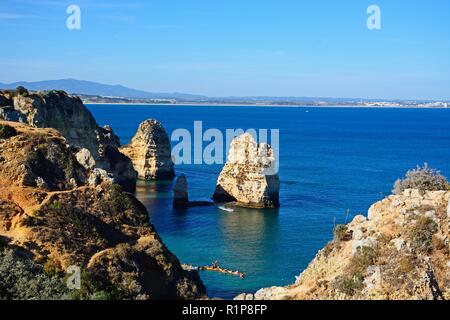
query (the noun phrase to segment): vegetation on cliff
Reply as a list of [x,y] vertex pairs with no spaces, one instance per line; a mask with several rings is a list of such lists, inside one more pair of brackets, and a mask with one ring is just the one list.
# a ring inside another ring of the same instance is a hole
[[12,127],[8,125],[0,125],[0,139],[7,139],[16,135],[17,134],[16,130]]
[[295,284],[285,287],[264,288],[253,294],[241,294],[236,299],[387,299],[391,300],[404,299],[450,299],[450,202],[450,194],[446,180],[435,170],[426,166],[409,172],[404,180],[396,183],[398,192],[372,205],[367,216],[358,215],[349,224],[336,226],[334,230],[334,239],[320,251],[302,274],[298,278]]
[[65,91],[55,90],[30,93],[24,88],[19,87],[15,90],[0,90],[0,119],[25,123],[32,127],[41,128],[53,128],[57,130],[63,135],[70,146],[76,149],[87,149],[97,168],[105,170],[113,176],[116,182],[120,184],[128,191],[134,191],[135,187],[137,174],[130,159],[118,151],[120,144],[119,139],[110,127],[100,127],[91,113],[83,104],[79,97],[68,95]]
[[[91,185],[89,176],[97,173],[96,168],[84,168],[77,160],[75,155],[76,149],[67,144],[66,140],[58,131],[51,129],[40,129],[17,123],[0,121],[0,125],[13,127],[17,134],[7,139],[0,139],[0,220],[0,233],[3,252],[0,269],[12,267],[19,270],[8,278],[0,279],[0,298],[11,299],[56,299],[65,298],[88,299],[195,299],[205,296],[205,289],[197,273],[183,270],[179,261],[166,247],[150,223],[146,208],[131,194],[123,191],[122,187],[107,180]],[[71,265],[81,268],[81,288],[77,290],[60,290],[60,286],[65,280],[65,272]],[[40,275],[31,289],[21,294],[8,284],[15,281],[18,285],[28,282],[30,274]],[[37,290],[42,287],[41,294],[34,294]]]
[[426,162],[423,167],[419,166],[415,169],[409,170],[406,174],[405,178],[397,180],[394,185],[393,194],[400,194],[407,189],[417,189],[423,191],[432,191],[445,190],[449,189],[449,184],[446,178],[437,170],[429,167]]
[[60,299],[66,298],[69,293],[61,278],[55,275],[47,273],[44,267],[31,259],[29,252],[23,249],[10,245],[8,238],[0,236],[0,300],[27,299],[37,299],[41,300]]

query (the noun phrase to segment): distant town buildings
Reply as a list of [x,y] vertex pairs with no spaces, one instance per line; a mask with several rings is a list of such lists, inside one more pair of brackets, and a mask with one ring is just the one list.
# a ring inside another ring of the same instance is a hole
[[447,102],[428,102],[406,101],[396,102],[388,101],[379,101],[375,102],[368,102],[361,104],[362,106],[375,107],[408,107],[429,108],[449,108],[450,104]]

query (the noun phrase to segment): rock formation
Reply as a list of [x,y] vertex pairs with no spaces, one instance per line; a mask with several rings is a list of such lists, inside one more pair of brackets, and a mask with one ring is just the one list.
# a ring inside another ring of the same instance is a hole
[[140,179],[151,180],[169,180],[174,178],[175,174],[173,169],[174,165],[171,158],[171,147],[169,138],[161,123],[156,120],[150,119],[141,123],[135,135],[129,144],[120,148],[120,151],[131,159]]
[[[167,249],[150,223],[146,208],[130,194],[122,191],[121,187],[110,180],[106,171],[81,164],[77,161],[77,149],[67,144],[66,140],[57,130],[37,128],[14,122],[0,121],[0,129],[13,127],[8,138],[0,138],[0,239],[4,248],[4,239],[8,239],[9,247],[20,248],[48,273],[64,276],[64,272],[71,266],[79,266],[82,271],[82,289],[69,292],[71,296],[84,299],[192,299],[204,297],[205,289],[196,272],[185,271],[176,257]],[[84,152],[82,163],[90,164],[89,158]],[[96,181],[91,186],[89,181]]]
[[400,194],[390,196],[383,200],[372,205],[368,212],[368,218],[358,214],[348,225],[335,228],[335,239],[320,251],[304,272],[298,277],[296,283],[287,287],[275,287],[262,289],[254,294],[241,294],[236,299],[364,299],[387,299],[391,300],[418,299],[450,299],[450,202],[450,191],[430,191],[422,192],[416,189],[408,189]]
[[120,184],[129,191],[134,191],[136,182],[136,174],[130,160],[118,151],[119,144],[119,138],[115,135],[110,127],[100,127],[90,112],[78,97],[69,95],[62,91],[53,91],[33,93],[29,93],[25,88],[13,91],[0,91],[0,119],[22,122],[34,127],[43,128],[53,128],[58,130],[67,140],[69,144],[83,152],[83,157],[87,156],[83,149],[88,150],[92,158],[89,162],[95,161],[95,166],[105,170],[113,175],[116,182]]
[[182,173],[177,179],[175,184],[174,189],[173,207],[177,209],[185,209],[189,207],[209,206],[214,204],[209,201],[189,201],[188,192],[188,185],[186,177]]
[[176,208],[185,208],[189,206],[188,191],[188,186],[186,178],[184,175],[181,175],[177,178],[174,189],[174,193],[173,206]]
[[219,176],[213,198],[216,202],[226,202],[237,201],[237,205],[254,208],[275,208],[279,207],[279,178],[274,169],[276,160],[270,145],[263,143],[258,145],[251,134],[246,133],[232,140],[227,161]]

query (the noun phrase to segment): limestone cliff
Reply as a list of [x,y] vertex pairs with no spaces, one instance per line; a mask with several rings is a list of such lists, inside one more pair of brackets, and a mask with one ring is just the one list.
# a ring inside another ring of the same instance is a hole
[[113,175],[116,181],[128,190],[133,191],[136,183],[136,174],[130,160],[118,151],[119,144],[119,138],[115,135],[110,127],[100,127],[96,122],[90,111],[86,108],[78,97],[69,95],[62,91],[54,91],[30,93],[24,89],[10,91],[0,91],[0,119],[22,122],[34,127],[43,128],[53,128],[58,130],[72,146],[79,149],[83,148],[89,150],[97,168],[105,170]]
[[335,230],[335,239],[320,251],[294,284],[287,287],[277,287],[261,289],[255,294],[241,294],[237,299],[387,299],[392,300],[403,299],[450,299],[450,236],[449,232],[450,214],[450,191],[430,191],[422,192],[416,189],[408,189],[397,195],[392,195],[381,201],[374,204],[368,211],[368,218],[361,215],[355,217],[352,222],[345,226],[338,226]]
[[174,178],[175,174],[173,169],[174,165],[171,158],[171,148],[169,138],[165,130],[160,122],[152,118],[141,123],[135,135],[129,144],[120,148],[120,151],[131,159],[140,179],[151,180],[169,180]]
[[196,272],[184,271],[178,260],[166,247],[150,223],[146,208],[130,194],[122,191],[121,187],[102,176],[98,168],[85,168],[76,158],[76,148],[69,145],[64,137],[57,130],[36,128],[14,122],[0,121],[0,196],[0,239],[6,238],[13,246],[29,253],[35,262],[56,273],[63,273],[71,264],[80,267],[83,273],[82,288],[76,292],[80,298],[98,298],[99,290],[108,292],[107,298],[128,299],[195,299],[205,296],[205,289]]
[[279,207],[279,178],[277,174],[274,170],[276,160],[270,146],[266,144],[257,144],[252,135],[247,133],[233,139],[229,151],[227,162],[219,175],[215,191],[213,197],[214,201],[223,202],[237,201],[237,205],[246,207],[261,208],[274,208]]

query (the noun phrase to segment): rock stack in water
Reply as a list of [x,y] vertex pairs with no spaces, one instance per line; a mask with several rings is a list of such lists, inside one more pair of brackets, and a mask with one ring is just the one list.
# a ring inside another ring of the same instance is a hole
[[176,209],[185,209],[189,207],[194,207],[209,206],[214,204],[210,201],[189,201],[188,192],[188,185],[186,177],[182,174],[177,178],[174,189],[173,207]]
[[231,143],[227,161],[219,176],[213,198],[216,202],[227,202],[236,201],[239,206],[254,208],[275,208],[279,207],[279,178],[275,169],[276,161],[271,147],[265,143],[258,144],[251,134],[246,133],[234,139]]
[[104,170],[113,175],[116,182],[120,184],[128,191],[134,191],[136,183],[136,173],[130,160],[118,151],[120,144],[119,139],[108,126],[100,127],[95,120],[91,113],[83,104],[79,97],[69,95],[63,91],[50,91],[30,93],[24,88],[19,87],[18,89],[0,91],[0,119],[25,123],[33,127],[42,128],[53,128],[58,130],[72,147],[79,149],[83,153],[78,156],[84,160],[86,164]]
[[186,178],[183,174],[177,178],[174,189],[174,195],[173,204],[174,208],[185,208],[189,206],[188,191],[188,186]]
[[165,130],[160,122],[152,118],[141,123],[135,135],[129,144],[121,148],[120,151],[129,157],[132,161],[135,169],[138,173],[138,178],[148,180],[169,180],[174,178],[175,174],[173,169],[174,165],[171,158],[171,148],[169,138]]

